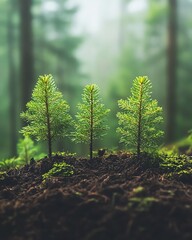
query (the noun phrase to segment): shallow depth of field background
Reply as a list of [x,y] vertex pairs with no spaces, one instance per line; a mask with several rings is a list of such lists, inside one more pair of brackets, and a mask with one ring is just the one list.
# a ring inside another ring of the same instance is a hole
[[[76,110],[76,106],[81,97],[82,90],[85,85],[91,83],[97,83],[101,90],[101,95],[105,104],[111,111],[108,121],[110,130],[102,143],[97,142],[97,147],[103,147],[116,150],[119,146],[116,131],[117,122],[116,113],[118,111],[117,100],[129,96],[133,78],[139,75],[148,75],[153,85],[153,97],[157,99],[164,110],[165,124],[161,127],[166,130],[165,138],[162,143],[170,143],[186,137],[192,126],[192,13],[192,0],[161,0],[157,1],[151,0],[35,0],[0,0],[0,115],[0,159],[16,155],[16,145],[20,137],[19,130],[23,124],[20,120],[19,113],[24,110],[26,102],[30,99],[32,90],[39,75],[52,73],[58,86],[71,107],[71,113],[74,117]],[[57,145],[64,151],[68,150],[72,152],[76,151],[80,154],[86,154],[86,145],[77,145],[64,138],[63,142],[56,143],[54,151],[58,150]]]

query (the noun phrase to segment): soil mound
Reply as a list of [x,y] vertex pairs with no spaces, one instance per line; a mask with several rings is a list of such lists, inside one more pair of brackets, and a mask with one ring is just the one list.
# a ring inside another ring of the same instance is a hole
[[[6,176],[0,178],[0,239],[5,240],[61,240],[155,240],[178,240],[192,240],[192,183],[183,181],[167,179],[161,171],[157,168],[145,168],[141,163],[127,155],[111,155],[106,158],[96,158],[91,161],[84,159],[78,159],[71,157],[62,157],[56,156],[51,160],[45,158],[39,162],[35,162],[20,169],[9,171]],[[74,174],[69,177],[55,177],[42,183],[42,175],[51,169],[54,163],[63,161],[74,166]]]

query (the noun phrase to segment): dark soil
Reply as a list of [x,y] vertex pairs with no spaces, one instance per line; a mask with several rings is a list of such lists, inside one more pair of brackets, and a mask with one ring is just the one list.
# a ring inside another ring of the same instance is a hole
[[[87,160],[77,160],[73,158],[54,157],[52,161],[45,159],[39,162],[26,166],[22,169],[9,171],[7,177],[0,179],[0,239],[3,240],[40,240],[52,240],[141,240],[192,240],[192,178],[185,179],[185,181],[169,179],[157,168],[148,169],[141,164],[135,159],[131,158],[127,155],[118,156],[111,155],[105,159],[95,159],[91,162]],[[60,162],[64,160],[75,167],[75,172],[73,176],[53,178],[42,184],[42,174],[48,171],[52,166],[54,162]]]

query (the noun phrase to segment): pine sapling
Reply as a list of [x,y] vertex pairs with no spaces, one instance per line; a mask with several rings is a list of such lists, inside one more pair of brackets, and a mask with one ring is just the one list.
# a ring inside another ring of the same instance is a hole
[[120,141],[126,145],[132,148],[135,153],[136,151],[138,158],[142,152],[149,152],[153,150],[158,147],[158,143],[161,138],[163,134],[163,131],[159,130],[159,126],[163,120],[162,115],[162,108],[158,106],[158,102],[151,99],[151,90],[152,86],[150,81],[147,76],[142,77],[140,76],[133,81],[133,85],[131,91],[131,96],[126,100],[119,100],[118,105],[121,111],[117,113],[119,126],[116,131],[121,134]]
[[62,93],[58,91],[53,78],[52,75],[45,75],[39,77],[36,85],[33,91],[31,101],[26,104],[27,109],[26,112],[21,113],[21,118],[27,121],[28,125],[24,127],[21,131],[24,135],[34,136],[38,140],[47,140],[48,145],[49,159],[52,155],[52,140],[55,138],[67,136],[70,128],[72,119],[69,113],[69,106],[63,98]]
[[99,89],[97,85],[93,84],[85,86],[82,96],[82,103],[78,104],[77,109],[78,107],[78,111],[76,115],[75,129],[74,136],[74,141],[79,142],[89,143],[90,160],[92,160],[93,156],[93,150],[94,140],[103,137],[106,133],[106,129],[107,131],[108,127],[105,122],[105,118],[108,113],[110,110],[105,108],[104,104],[101,103],[101,100],[99,96]]
[[35,146],[34,142],[29,136],[25,135],[24,138],[20,139],[19,140],[19,141],[17,145],[17,152],[19,157],[17,158],[25,164],[29,164],[29,163],[32,157],[33,159],[35,155],[37,155],[38,150],[37,146]]

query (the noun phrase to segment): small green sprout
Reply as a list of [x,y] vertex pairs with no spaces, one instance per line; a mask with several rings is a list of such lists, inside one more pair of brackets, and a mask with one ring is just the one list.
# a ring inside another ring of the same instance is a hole
[[5,172],[7,171],[0,171],[0,180],[3,180],[9,175]]
[[24,164],[29,164],[31,159],[33,158],[37,159],[35,158],[39,159],[45,155],[43,154],[38,154],[39,149],[38,148],[35,144],[33,140],[28,136],[27,135],[23,138],[19,139],[19,141],[17,145],[17,147],[18,159]]

